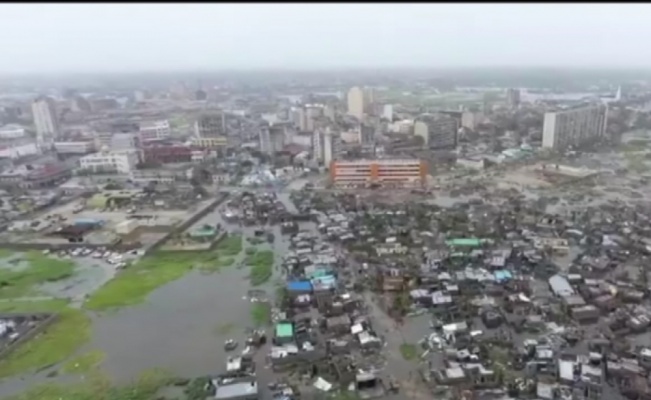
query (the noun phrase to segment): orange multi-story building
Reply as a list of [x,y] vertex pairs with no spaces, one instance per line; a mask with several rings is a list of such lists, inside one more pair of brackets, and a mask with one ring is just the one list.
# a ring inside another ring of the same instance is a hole
[[380,159],[376,160],[333,161],[330,165],[330,181],[333,186],[342,187],[366,187],[375,184],[390,187],[406,187],[423,186],[426,182],[427,170],[427,166],[425,162],[417,159]]

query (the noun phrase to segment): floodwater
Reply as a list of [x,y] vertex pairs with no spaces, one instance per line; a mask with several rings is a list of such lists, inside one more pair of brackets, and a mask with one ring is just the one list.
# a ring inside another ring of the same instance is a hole
[[[236,354],[244,348],[245,329],[252,327],[251,316],[251,302],[246,296],[251,287],[248,278],[250,268],[238,268],[245,255],[244,250],[236,259],[235,264],[216,273],[209,274],[195,271],[155,291],[144,304],[99,316],[94,321],[94,336],[89,348],[99,348],[107,353],[103,367],[108,374],[118,381],[128,380],[143,370],[154,368],[161,368],[180,376],[191,377],[224,372],[227,355],[223,348],[225,339],[233,338],[240,341]],[[273,245],[259,245],[258,249],[273,248],[277,265],[288,250],[289,244],[282,236],[278,227],[273,227],[276,239]],[[222,221],[219,209],[204,218],[199,223],[215,224]],[[273,276],[266,284],[254,289],[265,290],[270,298],[274,293],[274,283],[277,277]],[[227,224],[228,229],[239,229],[249,238],[256,228]],[[249,246],[245,239],[244,248]]]
[[97,259],[90,257],[80,257],[73,260],[76,265],[74,277],[60,281],[52,282],[47,282],[39,287],[39,291],[57,298],[69,298],[75,300],[75,304],[80,305],[86,295],[91,294],[115,276],[116,272],[115,266],[110,264],[102,259]]
[[[154,368],[164,369],[177,376],[192,378],[198,376],[222,373],[228,356],[223,347],[225,340],[231,338],[239,340],[239,346],[232,354],[239,354],[244,348],[245,329],[252,327],[251,314],[251,302],[245,297],[251,288],[248,280],[249,268],[237,268],[246,255],[243,250],[232,266],[211,274],[195,271],[154,291],[144,304],[104,313],[91,313],[93,324],[93,335],[91,341],[80,350],[79,354],[96,349],[102,351],[107,355],[101,369],[118,383],[124,383],[138,376],[142,371]],[[12,378],[0,382],[0,398],[17,393],[39,383],[55,381],[65,383],[70,382],[70,377],[46,378],[47,374],[58,369],[54,366],[32,375]],[[74,287],[88,288],[107,278],[102,274],[103,268],[92,266],[90,260],[81,279],[87,284],[73,285],[69,282],[70,290]],[[289,243],[280,233],[279,227],[274,227],[275,243],[256,246],[260,249],[273,248],[277,266],[289,248]],[[258,374],[263,384],[270,378],[270,373],[263,368],[266,351],[261,349],[256,356],[259,368]],[[223,223],[219,208],[199,221],[196,225]],[[266,291],[269,297],[273,297],[277,271],[274,267],[274,276],[264,285],[254,288]],[[242,231],[246,237],[253,236],[254,227],[226,224],[226,229]],[[90,271],[102,276],[96,280],[91,278]],[[313,223],[307,223],[301,228],[310,228]],[[251,246],[244,240],[244,248]]]

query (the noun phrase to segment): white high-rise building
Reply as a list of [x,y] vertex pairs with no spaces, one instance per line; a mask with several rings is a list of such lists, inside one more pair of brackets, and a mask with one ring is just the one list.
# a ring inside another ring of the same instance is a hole
[[383,106],[382,117],[390,122],[394,121],[393,120],[393,105],[389,104],[386,104]]
[[543,147],[555,149],[564,149],[570,146],[579,147],[584,144],[589,143],[604,137],[607,123],[607,106],[600,104],[597,105],[585,106],[567,110],[546,113],[544,117],[543,134]]
[[323,160],[323,152],[322,139],[323,133],[320,128],[313,132],[312,137],[312,154],[315,161],[319,162]]
[[272,155],[273,153],[273,146],[271,141],[271,137],[270,130],[268,126],[261,126],[259,133],[259,148],[261,153]]
[[341,138],[339,133],[331,131],[329,127],[324,130],[320,129],[315,130],[312,141],[313,155],[313,159],[318,162],[322,162],[327,168],[331,162],[337,159],[339,154]]
[[59,123],[56,112],[56,107],[54,102],[51,98],[45,97],[38,97],[32,104],[32,109],[35,127],[36,127],[37,139],[38,146],[42,146],[46,143],[50,143],[60,136],[60,130]]
[[364,95],[364,111],[369,114],[373,114],[374,112],[375,98],[375,89],[373,88],[365,88],[363,89]]
[[138,136],[141,143],[151,141],[167,139],[171,136],[171,126],[167,120],[162,120],[158,121],[150,121],[141,123],[139,128],[139,132]]
[[354,87],[349,90],[347,97],[348,114],[355,117],[361,121],[364,115],[365,110],[366,106],[366,101],[368,97],[365,93],[363,89],[359,87]]

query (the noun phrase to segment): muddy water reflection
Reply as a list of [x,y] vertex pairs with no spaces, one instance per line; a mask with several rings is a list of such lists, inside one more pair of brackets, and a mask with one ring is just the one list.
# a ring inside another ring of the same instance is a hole
[[[243,257],[243,252],[236,264],[214,274],[206,274],[196,271],[155,291],[150,296],[145,304],[102,315],[94,321],[94,336],[92,347],[102,349],[107,354],[103,369],[112,377],[119,381],[127,380],[136,376],[143,370],[153,368],[163,368],[177,375],[189,377],[223,372],[226,356],[223,346],[225,338],[236,338],[240,343],[238,354],[243,348],[246,328],[251,326],[251,303],[244,297],[251,288],[248,280],[249,268],[238,269],[237,265]],[[274,230],[277,239],[273,246],[277,264],[288,249],[288,245],[276,226]],[[256,288],[264,290],[272,297],[277,271],[266,285]],[[253,229],[244,228],[245,233],[250,236]],[[260,249],[268,247],[264,244]]]
[[[94,324],[93,346],[104,350],[107,355],[103,369],[118,381],[132,378],[144,369],[163,368],[181,376],[193,376],[221,372],[224,367],[225,357],[223,342],[226,335],[242,339],[244,330],[250,323],[250,303],[243,298],[249,288],[246,269],[229,268],[217,274],[205,275],[199,272],[194,272],[158,290],[151,295],[146,304],[122,310],[114,314],[102,316]],[[231,325],[233,330],[220,334],[220,326]]]

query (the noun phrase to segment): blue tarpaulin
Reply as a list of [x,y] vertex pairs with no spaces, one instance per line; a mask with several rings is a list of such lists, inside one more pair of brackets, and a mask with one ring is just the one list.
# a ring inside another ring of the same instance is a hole
[[288,282],[287,287],[288,291],[294,291],[307,292],[312,290],[312,284],[308,281],[291,281],[293,282]]
[[498,282],[502,282],[507,281],[512,279],[513,277],[511,272],[507,270],[498,270],[494,272],[495,281],[496,280]]

